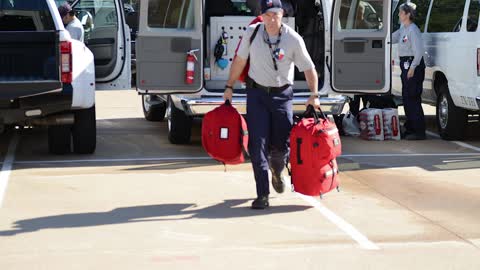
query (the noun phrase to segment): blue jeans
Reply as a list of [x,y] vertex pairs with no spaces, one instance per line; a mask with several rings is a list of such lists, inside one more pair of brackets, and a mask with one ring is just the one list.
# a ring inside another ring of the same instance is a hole
[[247,119],[249,134],[249,151],[253,168],[256,184],[257,196],[269,196],[269,184],[268,171],[270,168],[277,173],[281,173],[284,169],[289,156],[289,139],[290,133],[293,123],[293,89],[290,87],[279,93],[268,93],[264,90],[260,89],[247,89]]

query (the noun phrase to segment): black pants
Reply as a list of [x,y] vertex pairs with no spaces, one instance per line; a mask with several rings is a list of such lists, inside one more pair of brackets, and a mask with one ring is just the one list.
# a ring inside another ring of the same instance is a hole
[[268,93],[264,90],[260,89],[247,89],[247,119],[249,134],[249,151],[253,168],[256,184],[257,196],[269,196],[269,180],[268,173],[269,169],[273,169],[276,173],[281,173],[285,167],[289,154],[289,137],[293,122],[293,89],[290,87],[279,93]]
[[425,129],[426,131],[424,112],[422,106],[422,101],[421,97],[423,90],[423,84],[425,77],[425,64],[423,58],[419,66],[416,67],[413,78],[408,79],[407,76],[409,68],[413,60],[413,57],[402,57],[401,59],[400,66],[402,71],[401,75],[403,104],[407,120],[405,126],[407,134],[412,134],[425,135]]

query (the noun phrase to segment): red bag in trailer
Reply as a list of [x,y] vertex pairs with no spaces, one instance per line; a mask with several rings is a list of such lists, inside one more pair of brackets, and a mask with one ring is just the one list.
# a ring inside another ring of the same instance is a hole
[[336,158],[341,155],[341,142],[338,130],[334,122],[330,121],[322,111],[320,117],[311,105],[309,106],[302,119],[293,127],[290,137],[290,146],[291,150],[290,157],[291,172],[292,184],[295,191],[302,194],[312,196],[316,196],[324,194],[338,187],[338,170]]
[[[238,79],[238,81],[245,82],[248,75],[250,65],[249,62],[249,58],[248,61],[242,72],[242,73]],[[252,34],[249,41],[250,43],[251,44],[254,40],[256,36],[259,29],[260,25],[258,25]],[[262,16],[258,16],[252,21],[251,21],[249,25],[258,24],[256,23],[263,22],[263,18]],[[238,44],[236,49],[235,52],[235,57],[236,57],[238,50],[242,41],[242,39]]]
[[209,112],[204,117],[202,123],[202,144],[206,152],[214,159],[224,164],[235,165],[243,163],[245,160],[242,148],[247,152],[248,146],[248,133],[246,121],[238,111],[228,101],[224,104]]

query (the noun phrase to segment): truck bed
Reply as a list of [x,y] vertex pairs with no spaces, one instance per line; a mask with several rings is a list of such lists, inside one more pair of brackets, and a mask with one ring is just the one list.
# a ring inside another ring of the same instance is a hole
[[25,96],[40,94],[61,88],[59,64],[59,37],[57,31],[6,32],[2,31],[0,34],[0,99],[13,99]]

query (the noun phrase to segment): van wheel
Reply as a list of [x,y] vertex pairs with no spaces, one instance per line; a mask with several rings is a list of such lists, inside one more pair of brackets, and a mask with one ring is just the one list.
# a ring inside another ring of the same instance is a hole
[[48,127],[48,141],[49,153],[57,155],[63,155],[67,154],[71,152],[71,125],[53,125]]
[[163,102],[163,101],[159,104],[150,104],[150,101],[155,99],[155,96],[149,95],[143,95],[142,98],[142,104],[144,116],[146,120],[151,121],[163,121],[165,117],[167,106],[166,102]]
[[191,136],[192,120],[193,118],[189,116],[183,111],[175,107],[175,106],[169,97],[167,104],[167,109],[168,133],[168,137],[169,141],[173,144],[186,144],[190,143]]
[[442,139],[449,140],[459,140],[463,139],[467,124],[468,116],[467,111],[463,109],[456,106],[455,105],[451,97],[449,92],[448,85],[444,84],[440,86],[436,107],[437,109],[436,115],[438,130],[440,135]]
[[75,153],[80,154],[94,154],[96,147],[96,113],[95,106],[91,107],[93,108],[78,110],[74,112],[75,120],[72,129],[73,145],[73,149]]

